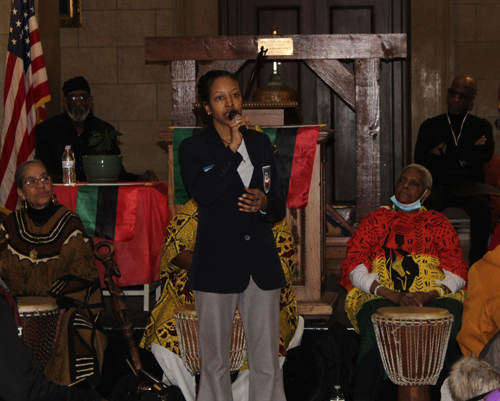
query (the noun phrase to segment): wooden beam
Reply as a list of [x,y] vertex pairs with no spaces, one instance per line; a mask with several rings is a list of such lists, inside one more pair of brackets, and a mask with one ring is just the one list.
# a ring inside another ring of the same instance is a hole
[[203,66],[199,66],[198,79],[206,73],[213,70],[223,70],[228,71],[234,74],[248,61],[246,60],[215,60],[208,64]]
[[[306,244],[303,254],[305,256],[302,261],[307,271],[305,277],[306,293],[305,295],[307,300],[317,300],[321,298],[322,288],[322,282],[324,275],[325,241],[324,222],[325,218],[324,199],[324,163],[321,163],[321,146],[318,142],[316,146],[316,152],[310,186],[310,190],[308,203],[305,209],[305,222]],[[311,239],[307,238],[310,235]]]
[[337,307],[339,300],[339,295],[335,292],[325,291],[322,297],[321,301],[298,301],[298,314],[304,316],[305,319],[310,318],[319,318],[328,319]]
[[301,59],[349,59],[380,58],[384,59],[403,58],[407,57],[406,34],[367,34],[333,35],[327,34],[323,35],[239,36],[154,37],[145,37],[145,43],[146,63],[158,63],[176,60],[243,60],[255,59],[258,53],[258,38],[293,38],[293,55],[285,56],[272,56],[272,59],[292,60]]
[[325,207],[328,213],[330,213],[335,220],[352,234],[353,232],[354,234],[354,230],[347,222],[332,206],[325,202]]
[[380,89],[379,85],[380,69],[380,61],[376,59],[355,60],[356,76],[356,153],[357,176],[356,183],[357,187],[356,194],[356,221],[359,222],[372,211],[380,208]]
[[336,237],[326,236],[326,258],[331,259],[344,259],[346,255],[346,251],[347,243],[350,237]]
[[318,76],[332,89],[355,111],[355,80],[353,75],[337,60],[304,60]]
[[171,82],[172,86],[172,122],[174,126],[195,126],[196,122],[195,115],[192,110],[192,106],[196,101],[196,95],[194,89],[196,85],[196,63],[193,59],[192,61],[173,61],[171,66],[172,74],[172,78]]

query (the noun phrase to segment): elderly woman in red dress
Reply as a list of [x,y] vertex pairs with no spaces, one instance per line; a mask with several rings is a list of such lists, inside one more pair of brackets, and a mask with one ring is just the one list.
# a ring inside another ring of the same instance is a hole
[[382,207],[364,218],[347,244],[347,255],[341,267],[341,283],[348,291],[345,309],[353,326],[362,336],[357,368],[355,400],[376,400],[381,386],[384,373],[370,316],[382,307],[397,306],[430,306],[448,309],[455,317],[451,335],[447,362],[451,362],[460,354],[455,339],[460,328],[467,273],[467,266],[464,260],[458,236],[446,217],[436,211],[427,211],[422,205],[429,195],[432,184],[432,178],[428,170],[420,165],[412,164],[403,169],[396,186],[395,193],[391,200],[394,204],[393,208]]

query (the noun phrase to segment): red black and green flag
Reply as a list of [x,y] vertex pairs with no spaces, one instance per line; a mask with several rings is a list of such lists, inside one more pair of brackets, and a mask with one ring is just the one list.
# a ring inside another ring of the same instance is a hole
[[269,136],[273,145],[276,149],[275,156],[275,161],[283,198],[286,199],[286,208],[305,208],[307,205],[319,131],[320,126],[295,126],[293,127],[262,127],[260,130]]
[[175,127],[173,133],[173,160],[174,182],[174,186],[175,194],[174,203],[182,205],[188,202],[190,198],[184,186],[180,171],[180,167],[178,157],[178,152],[180,144],[185,138],[195,135],[203,131],[205,128],[179,128]]
[[76,212],[80,217],[89,236],[115,241],[128,242],[134,237],[135,231],[137,208],[138,188],[135,186],[80,186],[78,189]]
[[[258,129],[267,134],[276,150],[275,154],[277,170],[283,196],[287,201],[285,205],[289,208],[305,208],[307,204],[319,130],[319,126],[288,126],[286,127],[263,127]],[[179,146],[183,139],[201,132],[205,128],[174,128],[173,135],[175,204],[184,204],[190,199],[186,191],[181,178],[178,157]]]

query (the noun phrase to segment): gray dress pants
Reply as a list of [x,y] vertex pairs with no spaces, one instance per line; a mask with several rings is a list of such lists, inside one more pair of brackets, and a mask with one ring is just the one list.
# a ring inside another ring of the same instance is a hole
[[233,401],[230,378],[230,364],[229,357],[233,318],[237,306],[242,317],[247,345],[249,370],[249,401],[286,401],[279,361],[279,307],[280,289],[268,291],[261,290],[250,277],[250,283],[244,292],[237,294],[221,294],[198,291],[193,291],[198,319],[198,339],[200,355],[202,365],[198,401]]

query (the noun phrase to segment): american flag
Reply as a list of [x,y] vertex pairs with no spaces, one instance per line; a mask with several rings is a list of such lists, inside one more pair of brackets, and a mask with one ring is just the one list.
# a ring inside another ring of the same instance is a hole
[[44,103],[50,101],[50,93],[40,37],[35,15],[34,0],[14,0],[12,4],[9,39],[7,56],[4,95],[4,117],[2,134],[0,140],[1,153],[0,158],[0,205],[4,205],[7,209],[14,210],[17,205],[17,194],[14,182],[14,176],[17,166],[28,159],[33,157],[35,141],[34,130],[37,120],[37,108],[39,112],[39,119],[43,120],[46,116]]

